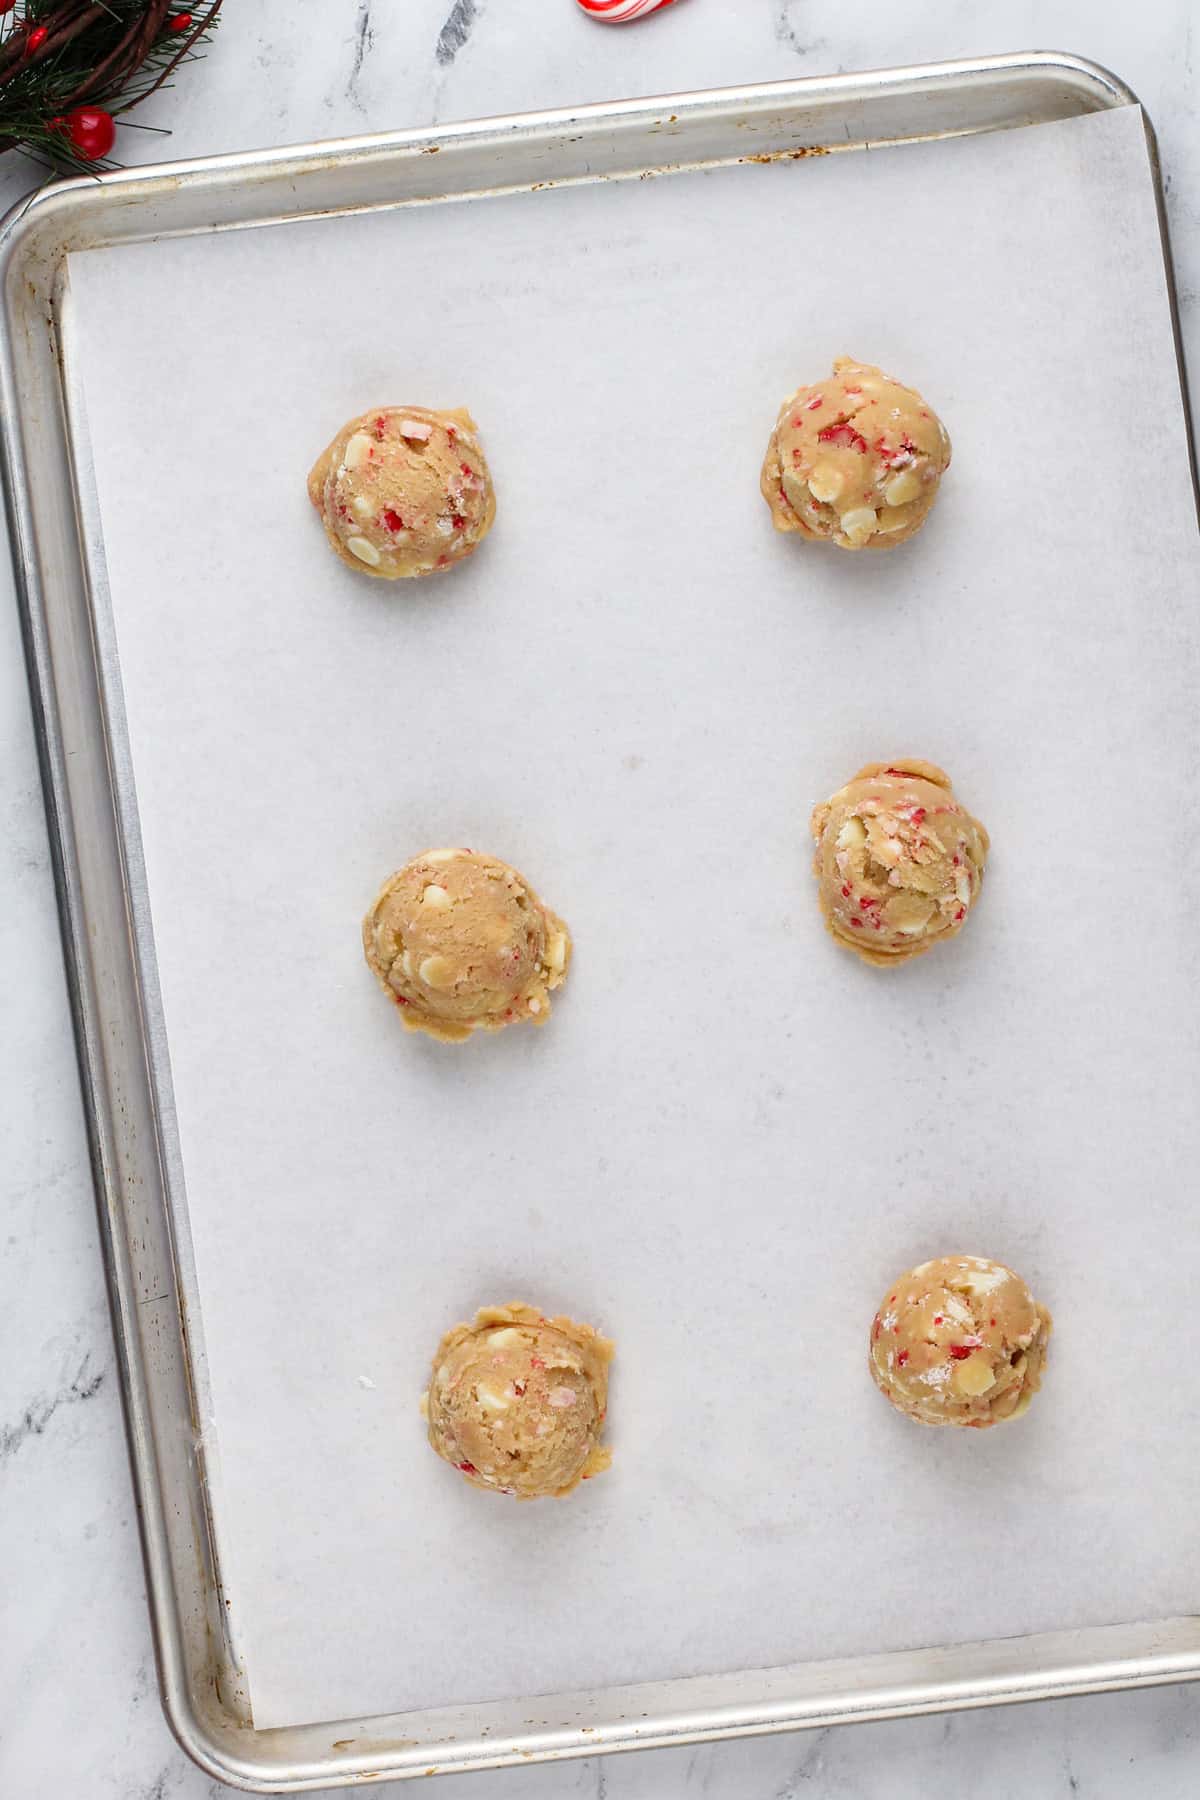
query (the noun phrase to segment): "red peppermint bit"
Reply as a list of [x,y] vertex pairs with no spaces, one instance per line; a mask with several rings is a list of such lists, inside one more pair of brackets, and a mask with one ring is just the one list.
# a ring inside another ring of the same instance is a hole
[[456,426],[450,423],[446,428],[448,438],[451,444],[456,443],[458,438],[458,431]]
[[893,1335],[898,1335],[898,1324],[894,1324],[891,1328]]
[[969,1356],[973,1350],[981,1347],[982,1340],[973,1335],[961,1344],[949,1346],[949,1353],[954,1360],[963,1360]]
[[960,907],[954,916],[955,918],[955,922],[961,922],[965,917],[965,907]]
[[397,1005],[403,1007],[407,1006],[411,1003],[407,998],[397,993],[393,993],[393,997]]
[[894,1293],[889,1299],[889,1305],[894,1304],[896,1299],[896,1295]]
[[959,867],[961,863],[961,858],[956,854],[952,859],[952,866]]
[[860,918],[852,917],[849,922],[853,928],[863,928],[863,922]]
[[526,1392],[526,1384],[521,1382],[514,1381],[513,1386],[514,1394],[518,1397],[523,1397]]
[[902,777],[907,777],[908,771],[890,767],[883,772],[887,775],[892,775]]
[[405,523],[399,513],[391,508],[385,508],[381,515],[382,522],[387,530],[394,532],[399,532],[406,529]]
[[870,897],[861,897],[859,903],[860,909],[865,910],[880,906],[881,902],[878,898]]
[[531,1369],[544,1369],[546,1366],[544,1360],[533,1354],[530,1359],[530,1363]]
[[867,443],[864,437],[847,422],[823,428],[818,434],[818,441],[851,447],[862,453],[866,453]]
[[469,477],[474,473],[470,465],[465,462],[461,462],[459,466],[461,473]]
[[339,502],[336,509],[339,516],[345,518],[349,518],[349,510],[345,503]]
[[794,447],[792,451],[792,459],[794,463],[800,463],[802,456],[802,450],[798,447]]
[[897,1364],[901,1367],[905,1366],[910,1359],[910,1352],[903,1350],[897,1354]]
[[926,815],[926,809],[922,807],[914,807],[910,813],[910,821],[914,826],[919,827],[925,819]]
[[449,565],[450,559],[447,555],[442,555],[437,560],[436,566],[440,568]]
[[880,1316],[876,1315],[873,1323],[872,1334],[872,1342],[877,1341],[881,1331],[882,1323]]
[[477,1468],[468,1461],[464,1461],[455,1465],[457,1469],[464,1473],[473,1475],[478,1473]]
[[989,1321],[989,1326],[995,1328],[997,1321],[995,1317],[992,1317]]
[[846,394],[855,395],[860,394],[862,390],[861,386],[846,385],[843,390]]
[[466,520],[464,516],[460,514],[454,514],[452,517],[452,525],[455,531],[462,531],[466,526]]
[[841,889],[842,897],[850,897],[852,890],[848,884],[844,884]]
[[381,415],[375,418],[372,429],[377,440],[383,440],[385,433],[385,418]]
[[823,404],[823,396],[817,394],[807,402],[805,406],[805,410],[818,410]]
[[944,1315],[935,1315],[932,1323],[936,1326],[942,1324],[944,1321]]

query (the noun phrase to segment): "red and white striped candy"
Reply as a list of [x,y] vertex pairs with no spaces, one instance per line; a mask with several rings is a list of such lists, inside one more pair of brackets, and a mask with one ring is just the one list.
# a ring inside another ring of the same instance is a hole
[[601,22],[612,23],[630,22],[674,3],[674,0],[577,0],[577,4],[591,17]]

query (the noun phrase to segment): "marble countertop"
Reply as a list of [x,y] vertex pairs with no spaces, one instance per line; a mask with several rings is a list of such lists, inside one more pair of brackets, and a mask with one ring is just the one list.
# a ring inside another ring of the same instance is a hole
[[[7,1800],[191,1800],[230,1793],[190,1764],[171,1740],[159,1709],[114,1357],[103,1283],[19,634],[6,564],[0,575],[0,933],[6,990],[0,1017],[0,1139],[4,1146],[0,1328],[0,1482],[6,1550],[0,1600],[0,1787]],[[628,29],[596,27],[568,0],[259,0],[251,7],[230,3],[216,44],[141,121],[170,124],[172,137],[124,128],[116,150],[130,164],[547,105],[1035,47],[1073,50],[1112,68],[1140,94],[1158,130],[1166,177],[1185,345],[1200,368],[1200,141],[1195,104],[1197,23],[1190,0],[1145,0],[1136,8],[1100,0],[918,0],[902,9],[864,0],[688,0]],[[574,1794],[621,1800],[698,1796],[793,1800],[804,1794],[872,1800],[954,1791],[968,1777],[976,1800],[1017,1795],[1172,1800],[1200,1792],[1200,1690],[1178,1687],[448,1779],[437,1790],[447,1800],[545,1800]],[[0,158],[0,206],[19,199],[38,172],[13,154]]]

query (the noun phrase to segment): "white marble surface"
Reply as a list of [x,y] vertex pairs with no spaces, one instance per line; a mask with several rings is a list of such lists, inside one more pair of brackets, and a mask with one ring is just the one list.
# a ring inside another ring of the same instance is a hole
[[[0,1022],[3,1259],[0,1274],[0,1791],[7,1800],[196,1800],[229,1792],[191,1766],[171,1741],[159,1711],[101,1271],[18,631],[6,568],[0,578],[0,956],[5,986]],[[251,7],[230,2],[217,45],[145,121],[170,120],[171,139],[125,130],[117,147],[126,162],[263,145],[525,107],[1036,46],[1074,50],[1108,65],[1132,84],[1156,121],[1166,170],[1185,340],[1200,365],[1200,135],[1197,129],[1194,8],[1188,0],[916,0],[906,9],[860,0],[692,0],[627,30],[596,27],[563,0],[259,0]],[[979,1800],[1019,1795],[1168,1800],[1200,1792],[1200,1689],[1169,1689],[444,1780],[438,1794],[483,1800],[542,1800],[574,1794],[629,1800],[699,1795],[755,1800],[922,1795],[965,1787]],[[28,164],[0,158],[0,204],[13,202],[31,182]],[[156,322],[166,336],[189,322]]]

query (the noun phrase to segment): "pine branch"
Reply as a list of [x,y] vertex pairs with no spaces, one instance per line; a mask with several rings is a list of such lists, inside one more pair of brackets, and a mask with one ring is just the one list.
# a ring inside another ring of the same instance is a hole
[[[25,0],[21,13],[10,13],[0,27],[0,150],[21,146],[59,166],[90,169],[115,166],[103,160],[89,160],[69,137],[71,111],[83,105],[106,108],[114,117],[125,114],[168,84],[181,64],[196,59],[200,45],[216,26],[223,0],[204,0],[194,13],[186,12],[186,0]],[[186,16],[188,24],[181,30],[175,22]],[[45,33],[30,47],[31,35]]]

